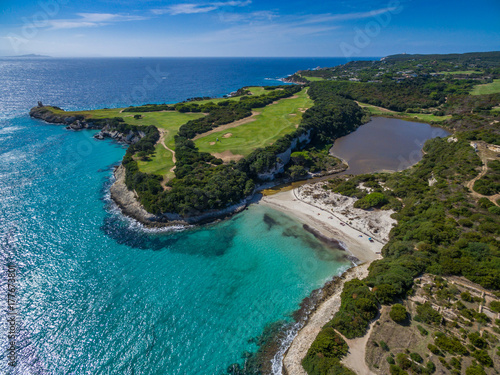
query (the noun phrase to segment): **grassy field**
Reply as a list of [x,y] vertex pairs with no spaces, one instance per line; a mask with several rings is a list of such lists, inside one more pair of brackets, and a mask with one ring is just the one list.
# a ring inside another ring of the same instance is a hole
[[392,111],[379,107],[364,103],[357,103],[362,107],[368,109],[372,115],[377,116],[391,117],[414,121],[416,120],[428,123],[429,122],[439,122],[444,121],[452,117],[451,115],[441,116],[435,116],[432,114],[419,114],[399,112]]
[[[194,101],[192,102],[199,104],[204,104],[210,102],[217,103],[226,100],[240,100],[241,96],[237,96],[239,97],[218,98],[204,100]],[[264,90],[264,88],[259,86],[254,86],[256,87],[250,87],[246,88],[253,94],[251,95],[257,95],[257,96],[272,92],[272,90]]]
[[137,161],[139,168],[142,172],[154,174],[161,175],[169,179],[174,178],[174,173],[169,171],[174,167],[174,163],[172,157],[172,153],[164,148],[159,142],[155,147],[155,151],[150,161],[143,161],[139,160]]
[[[195,142],[200,151],[212,153],[221,153],[225,151],[229,151],[235,155],[247,155],[257,148],[268,146],[282,136],[295,130],[302,118],[302,113],[298,108],[308,108],[312,106],[313,102],[308,96],[306,90],[303,90],[297,94],[297,98],[289,98],[280,100],[278,103],[270,105],[262,109],[261,113],[257,115],[255,121],[244,124],[237,127],[214,133],[201,138]],[[224,139],[223,135],[231,132],[232,136]],[[219,142],[215,142],[218,137]]]
[[437,73],[440,74],[449,74],[456,75],[460,74],[464,75],[477,74],[481,74],[484,72],[482,71],[475,71],[469,70],[467,71],[442,71]]
[[315,81],[324,81],[325,79],[321,77],[316,77],[306,76],[302,76],[302,77],[307,79],[308,80],[312,82]]
[[492,83],[484,84],[475,86],[473,90],[471,91],[471,95],[482,95],[498,93],[500,92],[500,79],[495,79]]

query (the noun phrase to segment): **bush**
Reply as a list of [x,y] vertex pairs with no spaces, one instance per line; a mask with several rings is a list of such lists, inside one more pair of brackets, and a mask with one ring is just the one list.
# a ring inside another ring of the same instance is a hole
[[393,375],[408,375],[408,373],[409,372],[405,371],[398,366],[396,365],[390,365],[390,374]]
[[428,324],[435,324],[437,325],[441,323],[442,319],[442,318],[441,314],[432,308],[431,304],[428,302],[424,303],[424,304],[417,306],[416,310],[419,318],[422,322],[424,322]]
[[416,353],[412,353],[411,352],[410,357],[413,361],[420,363],[423,363],[423,358],[419,355],[421,354]]
[[482,338],[478,332],[471,332],[468,336],[469,340],[471,343],[471,344],[480,349],[484,349],[488,348],[488,344],[484,338]]
[[461,369],[461,361],[455,357],[452,357],[450,361],[450,365],[459,370]]
[[395,361],[393,357],[391,356],[387,356],[389,357],[386,357],[387,362],[391,365],[394,365],[395,363]]
[[453,336],[449,337],[444,334],[438,331],[435,335],[434,343],[441,349],[450,353],[451,354],[468,355],[469,353],[465,346],[464,347],[457,338]]
[[431,361],[429,361],[428,363],[427,361],[426,367],[427,369],[431,374],[435,372],[436,368],[435,364]]
[[491,213],[496,215],[500,215],[500,207],[496,206],[491,206],[493,207],[489,207],[488,210]]
[[474,301],[472,295],[468,292],[467,291],[462,293],[461,294],[460,296],[462,300],[468,302],[472,303]]
[[396,357],[396,362],[398,366],[404,370],[408,369],[411,367],[412,363],[411,361],[406,354],[402,353],[398,353]]
[[428,335],[428,331],[426,329],[419,325],[417,325],[417,328],[422,336],[426,336]]
[[383,350],[388,352],[389,350],[390,352],[390,349],[386,342],[384,341],[380,341],[380,346]]
[[491,301],[489,305],[490,309],[498,313],[499,311],[500,313],[500,301]]
[[478,360],[478,362],[479,362],[485,366],[489,367],[493,367],[493,362],[491,358],[488,354],[486,350],[477,350],[472,353],[472,356]]
[[389,315],[394,322],[399,323],[404,322],[407,318],[407,311],[405,307],[401,304],[394,304],[391,308]]
[[438,347],[432,344],[428,344],[428,348],[432,353],[436,355],[440,355],[442,354]]
[[341,358],[347,354],[348,349],[347,345],[340,335],[337,334],[333,328],[328,326],[322,329],[312,344],[302,362],[302,365],[309,375],[325,375],[333,369],[336,369],[338,374],[354,374],[344,367],[339,362]]
[[374,207],[380,207],[388,203],[388,200],[386,196],[382,193],[377,192],[373,192],[368,194],[364,197],[355,202],[354,206],[355,208],[368,209]]

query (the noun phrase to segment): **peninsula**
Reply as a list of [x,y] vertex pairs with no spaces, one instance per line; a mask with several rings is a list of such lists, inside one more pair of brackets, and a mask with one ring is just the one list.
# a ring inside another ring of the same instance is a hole
[[[335,288],[325,288],[314,312],[304,319],[302,327],[282,360],[284,374],[375,374],[442,373],[493,374],[500,369],[499,339],[500,335],[500,179],[500,52],[443,55],[393,55],[377,61],[354,61],[337,67],[298,71],[285,80],[297,85],[242,88],[229,98],[198,98],[175,104],[149,104],[137,107],[70,112],[40,103],[30,111],[30,116],[73,129],[99,129],[98,139],[109,137],[130,144],[121,165],[116,169],[112,197],[125,213],[150,226],[203,223],[242,210],[257,191],[280,182],[327,176],[310,184],[265,196],[260,202],[296,216],[324,237],[340,239],[363,264],[340,277]],[[354,131],[368,121],[371,115],[435,124],[451,132],[452,136],[426,141],[422,161],[401,172],[334,176],[348,166],[328,152],[336,139]],[[248,358],[244,369],[234,364],[231,374],[267,373],[263,352]]]

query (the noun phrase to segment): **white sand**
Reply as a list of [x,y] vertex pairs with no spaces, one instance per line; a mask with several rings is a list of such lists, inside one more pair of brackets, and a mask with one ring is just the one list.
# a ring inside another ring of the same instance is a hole
[[[307,184],[295,189],[263,197],[259,203],[281,211],[314,228],[326,236],[341,241],[349,252],[359,259],[363,264],[349,270],[343,275],[337,291],[320,305],[294,339],[283,359],[283,367],[288,375],[307,375],[301,364],[310,346],[323,326],[331,320],[340,307],[342,289],[344,282],[357,278],[362,279],[368,275],[368,266],[372,261],[381,257],[380,253],[383,246],[387,243],[390,230],[396,221],[390,217],[393,211],[372,210],[368,211],[352,208],[356,199],[347,197],[327,191],[323,189],[324,182],[319,182],[315,184]],[[367,344],[369,333],[365,337],[354,340],[349,340],[350,350],[348,355],[342,362],[358,374],[370,374],[364,358],[365,351],[359,349]],[[368,241],[369,237],[373,238],[373,242]]]
[[[377,210],[369,211],[351,208],[356,199],[329,192],[321,188],[324,183],[320,182],[312,185],[305,185],[295,189],[264,197],[258,202],[281,211],[316,229],[324,235],[342,242],[350,253],[363,262],[372,261],[380,257],[381,249],[387,241],[389,232],[396,221],[389,217],[394,211],[383,211]],[[368,241],[371,236],[373,242]]]

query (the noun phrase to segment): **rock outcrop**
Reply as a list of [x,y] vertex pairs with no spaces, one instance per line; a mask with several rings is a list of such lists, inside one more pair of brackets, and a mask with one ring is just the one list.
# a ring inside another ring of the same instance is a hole
[[145,136],[144,132],[140,131],[134,131],[130,130],[126,133],[121,132],[113,128],[109,119],[97,119],[99,120],[85,119],[84,115],[68,116],[60,107],[50,106],[43,106],[41,102],[39,102],[37,107],[33,107],[30,111],[30,116],[53,124],[57,124],[66,125],[66,129],[70,130],[97,129],[102,129],[99,133],[93,136],[97,139],[111,138],[119,142],[130,144],[138,142],[141,138]]

